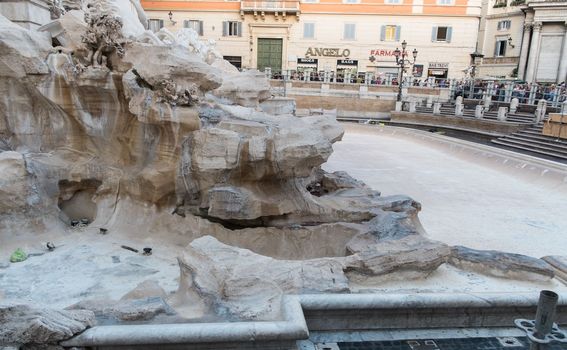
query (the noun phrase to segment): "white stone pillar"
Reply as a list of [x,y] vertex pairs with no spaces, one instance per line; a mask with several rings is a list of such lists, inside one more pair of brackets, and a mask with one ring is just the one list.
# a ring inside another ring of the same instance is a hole
[[518,69],[518,79],[524,79],[525,74],[529,48],[529,44],[531,36],[532,23],[524,23],[524,32],[522,42],[520,57]]
[[558,69],[557,83],[559,83],[567,81],[567,22],[565,22],[564,25],[564,34],[560,59],[559,70]]
[[561,114],[563,115],[567,115],[567,100],[563,102],[561,106]]
[[500,121],[506,121],[507,117],[507,112],[508,108],[506,107],[499,107],[498,112],[497,119]]
[[402,110],[403,104],[404,103],[400,101],[396,101],[395,107],[395,111],[397,112],[401,112]]
[[482,119],[484,116],[484,109],[482,105],[476,105],[475,110],[475,118],[480,119]]
[[516,113],[519,102],[518,98],[513,98],[510,103],[510,113]]
[[533,25],[533,34],[532,41],[529,53],[529,57],[525,80],[531,83],[535,82],[536,76],[537,63],[539,51],[541,33],[542,23],[540,22],[535,22]]
[[411,101],[410,103],[409,101],[409,112],[414,113],[416,112],[416,103],[415,101]]
[[434,102],[433,109],[433,114],[435,115],[439,115],[440,113],[441,103],[437,102],[435,104]]
[[460,117],[458,116],[463,116],[464,108],[463,104],[459,103],[458,102],[455,106],[455,116]]
[[428,96],[426,102],[426,106],[427,108],[431,108],[433,103],[433,100],[432,96]]

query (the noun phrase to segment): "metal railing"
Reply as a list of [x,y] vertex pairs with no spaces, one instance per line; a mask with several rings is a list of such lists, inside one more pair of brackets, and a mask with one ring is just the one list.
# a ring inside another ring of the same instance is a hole
[[[564,83],[560,85],[552,84],[530,84],[521,82],[503,81],[467,80],[462,80],[430,77],[426,78],[410,77],[403,78],[403,87],[408,88],[415,87],[449,89],[451,101],[459,96],[470,99],[476,99],[480,101],[489,100],[493,102],[502,102],[509,103],[514,99],[518,99],[519,104],[537,105],[540,100],[546,100],[548,106],[560,108],[567,100],[567,89]],[[279,72],[272,72],[268,67],[265,72],[269,78],[278,80],[312,82],[358,84],[373,86],[399,86],[397,74],[377,74],[369,72],[361,73],[346,70],[341,72],[307,70],[286,70]]]

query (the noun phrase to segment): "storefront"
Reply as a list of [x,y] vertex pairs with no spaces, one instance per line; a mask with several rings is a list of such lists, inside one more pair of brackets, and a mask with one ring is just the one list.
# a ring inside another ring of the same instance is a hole
[[318,59],[312,58],[297,58],[297,73],[303,76],[303,75],[308,74],[311,76],[311,80],[316,80],[314,79],[318,71]]
[[348,76],[355,81],[358,73],[358,60],[346,59],[337,60],[336,68],[337,82],[343,82]]
[[448,76],[448,69],[449,63],[441,62],[430,62],[428,68],[428,77],[433,77],[437,79],[446,79]]

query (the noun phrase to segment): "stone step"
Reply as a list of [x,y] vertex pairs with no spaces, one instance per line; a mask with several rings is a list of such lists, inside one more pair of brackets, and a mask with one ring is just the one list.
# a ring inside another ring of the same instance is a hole
[[509,148],[522,150],[537,154],[544,155],[548,157],[554,158],[558,159],[562,161],[567,161],[567,156],[562,155],[551,152],[542,151],[534,149],[530,147],[521,146],[513,144],[507,143],[509,142],[498,140],[500,139],[494,139],[496,140],[491,140],[492,143],[507,147]]
[[544,140],[555,141],[559,143],[567,144],[567,139],[559,139],[556,137],[544,135],[542,134],[542,130],[537,130],[527,129],[529,130],[524,130],[517,133],[523,135],[521,136],[529,137],[535,139]]
[[510,147],[522,149],[527,150],[531,152],[538,153],[567,160],[567,151],[560,150],[553,147],[539,146],[529,142],[518,141],[510,139],[504,137],[496,140],[491,140],[491,142],[504,145]]
[[511,134],[513,135],[506,136],[500,139],[506,139],[506,140],[510,139],[527,142],[535,144],[545,146],[549,146],[558,149],[562,150],[567,151],[567,144],[560,143],[552,141],[551,142],[546,140],[536,140],[520,136],[515,135],[517,134]]
[[519,132],[512,135],[515,136],[520,137],[526,140],[542,142],[546,142],[552,144],[562,146],[567,146],[567,140],[563,139],[559,139],[555,137],[542,135],[540,134],[528,134],[524,132]]

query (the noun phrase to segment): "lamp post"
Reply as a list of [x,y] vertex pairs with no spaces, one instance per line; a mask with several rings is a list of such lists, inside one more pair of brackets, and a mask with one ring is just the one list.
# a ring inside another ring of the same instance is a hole
[[412,52],[413,62],[408,59],[410,53],[406,50],[407,44],[405,40],[401,44],[402,48],[401,52],[398,48],[394,51],[394,55],[396,59],[396,63],[400,68],[400,76],[398,84],[399,87],[398,92],[397,101],[402,101],[402,96],[403,78],[404,70],[409,66],[415,64],[418,52],[415,48]]

